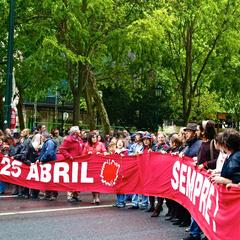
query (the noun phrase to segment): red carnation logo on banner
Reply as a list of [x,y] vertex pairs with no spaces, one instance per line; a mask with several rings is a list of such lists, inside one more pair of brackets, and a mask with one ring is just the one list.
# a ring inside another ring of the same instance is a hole
[[118,174],[120,166],[121,165],[117,163],[113,160],[106,160],[108,161],[104,162],[101,171],[101,175],[100,175],[102,183],[106,185],[111,187],[115,185],[118,178]]

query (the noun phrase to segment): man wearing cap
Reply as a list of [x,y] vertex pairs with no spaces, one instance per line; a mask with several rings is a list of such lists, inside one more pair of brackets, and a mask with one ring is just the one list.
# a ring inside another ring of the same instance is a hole
[[182,155],[190,157],[196,157],[198,154],[202,141],[197,138],[198,125],[195,123],[188,123],[186,128],[184,129],[186,137],[186,146],[181,153]]
[[[59,160],[72,160],[75,158],[73,157],[81,156],[82,154],[84,145],[82,140],[80,136],[81,134],[80,130],[78,126],[72,126],[69,131],[69,136],[63,141],[62,145],[60,145],[57,156],[58,161]],[[67,200],[70,202],[76,202],[80,201],[78,197],[78,192],[68,192],[67,195]]]
[[[202,142],[197,136],[198,126],[196,123],[188,123],[186,128],[184,129],[186,137],[186,146],[180,154],[180,156],[197,157],[201,146]],[[183,219],[179,220],[180,226],[186,226],[186,224],[189,225],[191,218],[190,213],[185,209],[184,208],[183,215]],[[200,237],[199,233],[191,232],[191,228],[190,231],[190,235],[187,237],[183,239],[186,240],[196,240],[200,239]]]

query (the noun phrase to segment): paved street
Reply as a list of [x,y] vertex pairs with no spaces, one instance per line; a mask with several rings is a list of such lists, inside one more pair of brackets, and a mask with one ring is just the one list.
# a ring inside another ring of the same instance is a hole
[[111,206],[114,200],[114,195],[101,195],[101,205],[97,206],[91,204],[91,193],[81,193],[82,203],[72,204],[66,202],[66,193],[61,193],[57,201],[53,202],[41,200],[26,200],[17,198],[7,194],[0,196],[0,239],[14,240],[16,239],[33,240],[38,239],[45,240],[60,239],[73,240],[77,239],[104,240],[133,240],[137,239],[156,240],[171,240],[180,239],[187,235],[184,228],[176,227],[163,219],[167,209],[165,209],[158,218],[151,218],[150,213],[146,213],[140,210],[118,209]]

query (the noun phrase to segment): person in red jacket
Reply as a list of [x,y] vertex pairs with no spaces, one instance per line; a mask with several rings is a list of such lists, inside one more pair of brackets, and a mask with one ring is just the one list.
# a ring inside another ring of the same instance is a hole
[[70,128],[69,132],[69,136],[67,136],[62,143],[59,148],[58,153],[58,160],[64,160],[62,159],[69,160],[73,160],[73,158],[78,156],[82,155],[84,145],[82,140],[81,137],[80,131],[78,126],[74,126]]
[[97,134],[94,132],[90,132],[87,139],[87,142],[84,147],[82,155],[90,154],[97,154],[106,153],[107,151],[104,143],[102,142],[97,141]]
[[[84,145],[80,135],[80,130],[78,126],[74,126],[70,128],[68,137],[64,139],[63,143],[60,146],[58,150],[57,159],[58,160],[65,160],[70,161],[77,157],[81,156],[83,152],[83,147]],[[70,202],[76,202],[80,201],[78,197],[78,192],[76,191],[74,192],[68,192],[67,195],[67,200]]]
[[[90,132],[87,139],[87,142],[84,147],[83,151],[83,155],[90,154],[107,154],[107,151],[104,143],[102,142],[97,141],[97,134],[94,132]],[[96,204],[99,205],[100,203],[100,193],[98,192],[92,192],[93,200],[92,199],[92,204]]]

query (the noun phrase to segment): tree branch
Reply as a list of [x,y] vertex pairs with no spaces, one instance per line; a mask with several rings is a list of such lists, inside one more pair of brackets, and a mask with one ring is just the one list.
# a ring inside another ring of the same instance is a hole
[[[174,66],[172,68],[173,71],[176,79],[177,81],[177,82],[181,83],[181,82],[178,76],[176,66],[173,55],[173,52],[172,41],[170,32],[168,32],[169,44],[170,51],[172,60]],[[179,58],[181,57],[179,56],[178,56]]]

